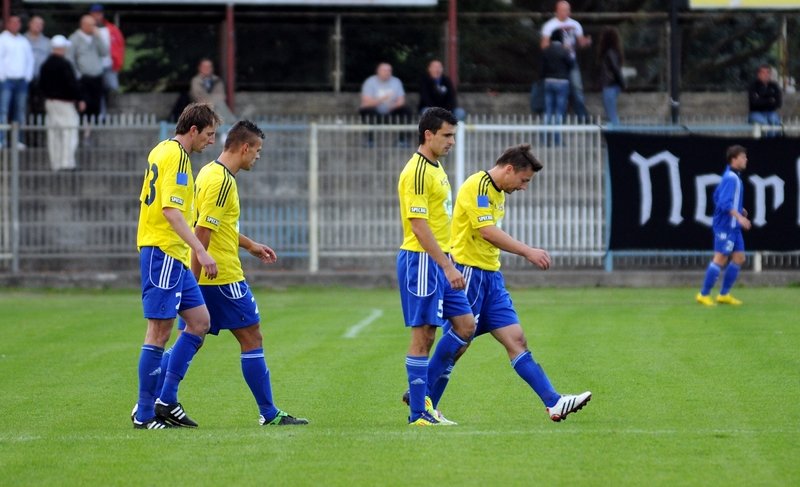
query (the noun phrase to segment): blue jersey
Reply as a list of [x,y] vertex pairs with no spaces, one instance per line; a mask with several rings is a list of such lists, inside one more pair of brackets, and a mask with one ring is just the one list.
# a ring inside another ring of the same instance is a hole
[[730,213],[731,209],[736,209],[739,213],[743,213],[743,203],[744,191],[742,181],[739,173],[733,170],[728,166],[722,176],[721,180],[714,193],[714,202],[715,206],[713,218],[713,227],[715,231],[724,231],[741,230],[739,222]]

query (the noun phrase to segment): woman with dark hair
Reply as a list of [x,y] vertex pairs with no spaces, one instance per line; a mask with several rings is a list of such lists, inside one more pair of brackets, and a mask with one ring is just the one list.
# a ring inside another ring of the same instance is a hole
[[599,45],[600,82],[602,87],[603,95],[603,101],[606,115],[610,124],[618,124],[619,120],[617,112],[617,100],[620,92],[626,88],[625,82],[621,69],[624,62],[624,57],[621,45],[621,41],[619,33],[616,28],[610,27],[603,30],[601,35]]

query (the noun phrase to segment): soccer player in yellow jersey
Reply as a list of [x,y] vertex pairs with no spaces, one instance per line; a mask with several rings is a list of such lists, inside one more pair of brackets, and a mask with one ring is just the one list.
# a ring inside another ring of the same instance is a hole
[[[410,409],[409,424],[424,426],[443,424],[453,424],[432,407],[428,398],[430,379],[440,377],[458,351],[468,343],[475,329],[475,322],[464,292],[465,282],[462,274],[449,258],[452,202],[450,184],[439,158],[447,154],[454,144],[457,119],[447,110],[436,107],[425,110],[419,122],[419,147],[401,172],[398,185],[399,204],[404,237],[397,259],[397,271],[403,312],[406,326],[411,328],[411,339],[406,359],[409,390],[408,402]],[[430,361],[428,357],[435,338],[436,328],[444,326],[448,319],[453,326],[442,336]]]
[[[515,239],[502,230],[502,222],[505,212],[505,194],[525,189],[543,165],[531,152],[530,144],[509,147],[498,159],[494,168],[471,175],[460,188],[456,200],[452,224],[451,255],[466,281],[466,294],[477,323],[475,337],[489,333],[506,348],[512,367],[531,387],[543,402],[551,419],[556,422],[566,419],[567,415],[580,409],[591,399],[591,392],[574,395],[558,395],[540,365],[534,361],[500,271],[500,249],[519,255],[542,270],[547,270],[551,263],[548,253],[544,250],[529,246]],[[452,363],[448,371],[435,381],[431,389],[432,404],[436,407],[447,384]]]
[[277,261],[276,253],[268,246],[254,241],[239,232],[240,203],[236,179],[241,170],[250,171],[259,158],[263,143],[264,133],[251,121],[238,121],[228,133],[222,154],[199,171],[196,181],[196,197],[197,217],[195,235],[216,261],[219,269],[217,277],[213,280],[202,274],[197,252],[193,254],[192,270],[199,280],[200,288],[210,314],[210,333],[217,335],[221,329],[229,329],[240,344],[242,373],[258,405],[261,425],[300,425],[309,423],[305,418],[296,418],[277,408],[273,402],[269,371],[265,359],[259,323],[259,311],[253,295],[244,277],[239,252],[240,246],[266,265]]
[[[217,265],[191,230],[190,225],[194,220],[194,184],[189,153],[201,151],[214,142],[216,130],[221,121],[208,104],[191,104],[184,109],[177,123],[174,137],[158,144],[150,153],[140,196],[141,203],[137,237],[140,259],[143,309],[148,325],[138,367],[139,383],[139,399],[132,415],[133,426],[137,429],[161,429],[172,426],[197,427],[196,423],[187,416],[177,398],[178,386],[209,328],[209,315],[194,275],[189,271],[191,249],[196,253],[198,262],[209,279],[217,276]],[[157,390],[164,347],[170,336],[175,318],[179,313],[187,323],[186,330],[175,343],[162,390]]]

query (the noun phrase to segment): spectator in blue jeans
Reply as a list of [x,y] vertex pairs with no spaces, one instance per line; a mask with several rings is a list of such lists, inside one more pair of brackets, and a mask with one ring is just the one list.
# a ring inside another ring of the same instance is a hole
[[757,79],[749,86],[749,115],[748,119],[749,123],[765,125],[780,125],[781,121],[778,111],[782,104],[782,95],[781,90],[777,83],[771,80],[771,67],[767,64],[763,64],[758,68],[757,75]]
[[600,81],[602,88],[603,102],[607,117],[610,124],[618,124],[619,120],[617,110],[617,100],[620,92],[626,88],[625,81],[621,70],[624,60],[619,32],[614,28],[606,28],[601,35],[599,45]]
[[[542,58],[541,78],[544,82],[545,114],[545,123],[550,124],[562,123],[566,114],[570,88],[570,72],[574,63],[569,51],[562,43],[563,35],[562,30],[554,30],[551,35],[548,47],[543,51]],[[555,134],[553,140],[556,144],[560,144],[560,134]]]
[[[12,115],[12,121],[22,124],[25,120],[27,105],[28,86],[33,77],[34,71],[34,60],[32,48],[26,37],[20,34],[21,20],[19,16],[13,15],[8,18],[6,29],[0,35],[0,125],[8,122],[9,110]],[[0,136],[0,147],[5,143],[5,136]],[[19,148],[26,148],[20,139],[17,143]]]

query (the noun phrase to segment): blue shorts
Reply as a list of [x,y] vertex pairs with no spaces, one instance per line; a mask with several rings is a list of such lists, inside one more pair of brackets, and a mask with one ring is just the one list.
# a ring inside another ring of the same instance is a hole
[[[260,323],[259,311],[253,295],[245,280],[234,283],[219,285],[205,285],[199,286],[210,315],[210,327],[209,334],[218,335],[220,330],[243,328]],[[182,318],[177,326],[180,331],[186,327]]]
[[443,326],[449,318],[472,313],[465,294],[463,290],[455,290],[451,287],[439,265],[426,253],[401,250],[397,258],[397,272],[403,313],[406,325],[411,327],[425,325]]
[[714,251],[727,256],[734,252],[745,252],[744,243],[742,233],[740,229],[728,230],[722,230],[714,229]]
[[159,247],[142,247],[140,251],[140,269],[144,317],[148,319],[174,319],[180,311],[194,308],[205,304],[204,300],[195,277],[183,263],[166,254]]
[[506,289],[502,273],[498,271],[488,271],[473,267],[456,264],[456,266],[463,274],[467,283],[467,297],[476,321],[475,337],[503,327],[519,323],[518,315],[514,309],[510,295]]

